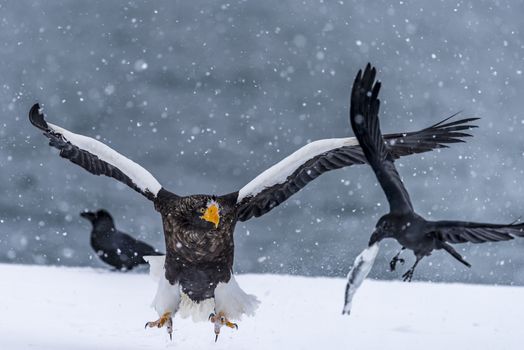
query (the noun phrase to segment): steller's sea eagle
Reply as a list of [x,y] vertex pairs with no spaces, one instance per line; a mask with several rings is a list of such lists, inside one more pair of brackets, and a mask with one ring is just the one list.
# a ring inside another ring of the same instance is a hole
[[[222,325],[237,328],[233,322],[245,314],[252,315],[258,304],[256,297],[246,294],[235,281],[232,270],[234,254],[234,243],[233,234],[236,223],[263,215],[286,200],[320,175],[328,171],[367,162],[356,138],[325,139],[309,143],[262,173],[238,191],[223,195],[202,194],[183,196],[168,191],[145,169],[102,143],[92,138],[76,134],[45,121],[41,108],[36,103],[28,113],[32,124],[43,131],[50,141],[50,145],[58,149],[61,156],[82,167],[93,174],[112,177],[134,189],[153,202],[163,221],[166,250],[166,256],[149,258],[152,274],[158,282],[158,289],[152,305],[158,313],[159,319],[145,325],[151,327],[166,327],[171,337],[172,331],[172,318],[177,312],[182,316],[192,316],[194,320],[212,320],[217,337]],[[448,122],[449,118],[428,128],[415,132],[391,134],[384,137],[391,145],[392,157],[398,157],[445,147],[449,143],[463,142],[462,138],[470,135],[464,132],[473,127],[470,123],[474,118]]]

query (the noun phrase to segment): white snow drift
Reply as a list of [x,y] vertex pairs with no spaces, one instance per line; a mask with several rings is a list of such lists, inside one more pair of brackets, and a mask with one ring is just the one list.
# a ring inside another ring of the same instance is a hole
[[354,299],[351,316],[341,316],[344,296],[345,279],[296,277],[273,275],[240,275],[237,279],[246,292],[257,295],[261,302],[256,316],[244,318],[239,324],[239,331],[223,329],[218,342],[214,343],[213,325],[209,323],[194,323],[188,319],[175,318],[173,342],[170,341],[164,329],[144,329],[145,322],[156,319],[158,314],[149,306],[157,286],[146,274],[118,273],[88,268],[76,268],[0,265],[0,349],[18,350],[23,349],[52,350],[99,349],[228,349],[389,349],[522,349],[522,320],[524,316],[524,288],[469,285],[365,281]]

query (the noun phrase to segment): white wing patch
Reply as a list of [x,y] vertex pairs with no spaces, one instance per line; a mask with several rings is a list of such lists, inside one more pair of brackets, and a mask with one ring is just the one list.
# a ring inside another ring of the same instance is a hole
[[95,155],[102,160],[119,169],[133,181],[144,193],[148,191],[155,195],[160,191],[161,187],[160,183],[148,171],[138,164],[120,154],[106,145],[92,138],[73,133],[65,129],[47,122],[47,124],[51,130],[55,133],[61,134],[65,140],[83,150]]
[[266,170],[242,188],[239,192],[237,202],[241,202],[244,198],[257,195],[266,188],[285,182],[288,177],[302,165],[309,160],[321,154],[334,149],[346,146],[355,146],[359,144],[355,137],[349,138],[327,139],[312,142],[304,146],[292,154]]

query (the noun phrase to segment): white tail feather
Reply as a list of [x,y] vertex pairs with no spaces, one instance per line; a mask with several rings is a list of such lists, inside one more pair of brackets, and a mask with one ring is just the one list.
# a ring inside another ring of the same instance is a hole
[[196,322],[208,321],[210,314],[215,312],[215,302],[214,298],[210,298],[197,303],[193,301],[183,292],[180,305],[179,314],[182,318],[192,318],[193,321]]

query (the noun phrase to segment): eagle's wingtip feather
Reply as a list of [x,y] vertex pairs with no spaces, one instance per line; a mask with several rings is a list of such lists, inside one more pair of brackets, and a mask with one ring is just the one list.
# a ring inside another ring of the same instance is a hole
[[41,111],[40,105],[36,102],[31,108],[29,112],[29,118],[31,123],[36,127],[44,131],[48,131],[49,127],[44,118],[44,114]]

